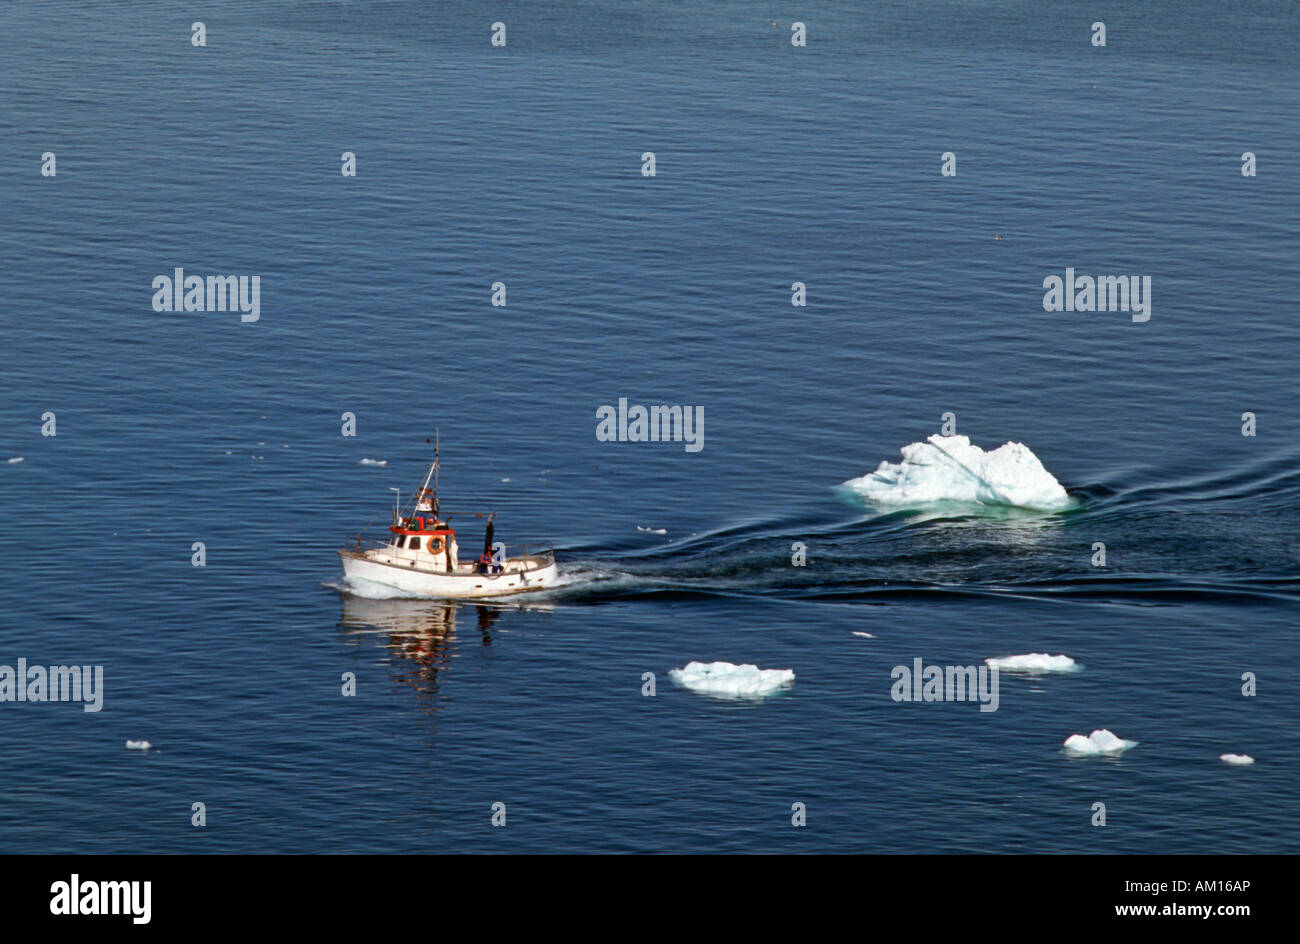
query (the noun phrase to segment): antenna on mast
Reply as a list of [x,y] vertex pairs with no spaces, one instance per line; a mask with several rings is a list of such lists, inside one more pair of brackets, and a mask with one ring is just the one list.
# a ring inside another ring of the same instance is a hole
[[[438,453],[439,449],[438,445],[439,433],[436,429],[435,436],[435,458],[417,495],[417,511],[423,510],[432,511],[436,520],[439,513],[439,504],[437,496],[438,482],[437,478],[440,465]],[[429,490],[429,484],[432,479],[434,485],[433,489]],[[430,442],[426,437],[426,443]]]

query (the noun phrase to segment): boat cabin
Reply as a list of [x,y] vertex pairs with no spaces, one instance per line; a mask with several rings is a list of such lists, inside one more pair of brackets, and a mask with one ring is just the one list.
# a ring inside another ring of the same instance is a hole
[[389,529],[392,535],[390,546],[395,552],[403,552],[395,555],[419,561],[421,566],[450,573],[455,572],[458,565],[458,547],[453,529],[435,516],[413,515],[407,518],[397,518]]

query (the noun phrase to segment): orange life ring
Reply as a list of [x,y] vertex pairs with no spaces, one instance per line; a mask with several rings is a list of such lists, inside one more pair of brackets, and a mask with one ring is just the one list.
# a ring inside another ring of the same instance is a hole
[[444,547],[444,543],[442,537],[435,536],[428,539],[428,550],[432,553],[436,554],[441,552]]

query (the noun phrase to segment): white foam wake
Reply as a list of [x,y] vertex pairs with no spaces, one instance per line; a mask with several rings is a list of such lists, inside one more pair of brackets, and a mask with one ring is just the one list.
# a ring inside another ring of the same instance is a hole
[[1080,672],[1084,668],[1067,655],[1051,655],[1044,653],[1028,653],[1030,654],[985,658],[986,664],[1003,672],[1032,675]]
[[936,434],[923,443],[912,443],[900,449],[903,459],[900,463],[882,462],[874,472],[842,483],[871,502],[899,506],[912,506],[947,501],[1013,506],[1039,510],[1058,510],[1069,506],[1070,500],[1065,490],[1029,448],[1021,443],[1009,442],[989,452],[972,444],[967,436],[946,437]]
[[1064,751],[1071,756],[1085,756],[1116,755],[1137,746],[1138,742],[1121,739],[1106,729],[1095,730],[1088,736],[1076,734],[1069,737],[1064,743]]
[[793,682],[795,675],[794,670],[784,669],[763,670],[752,664],[738,665],[722,661],[707,663],[692,661],[684,667],[670,670],[669,675],[674,683],[690,690],[707,694],[734,697],[752,697],[765,696],[781,690]]

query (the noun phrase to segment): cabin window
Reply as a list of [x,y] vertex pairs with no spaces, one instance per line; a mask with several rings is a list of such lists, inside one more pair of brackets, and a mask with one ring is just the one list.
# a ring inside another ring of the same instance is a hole
[[399,548],[402,548],[404,545],[405,537],[400,535],[395,538],[394,545]]

